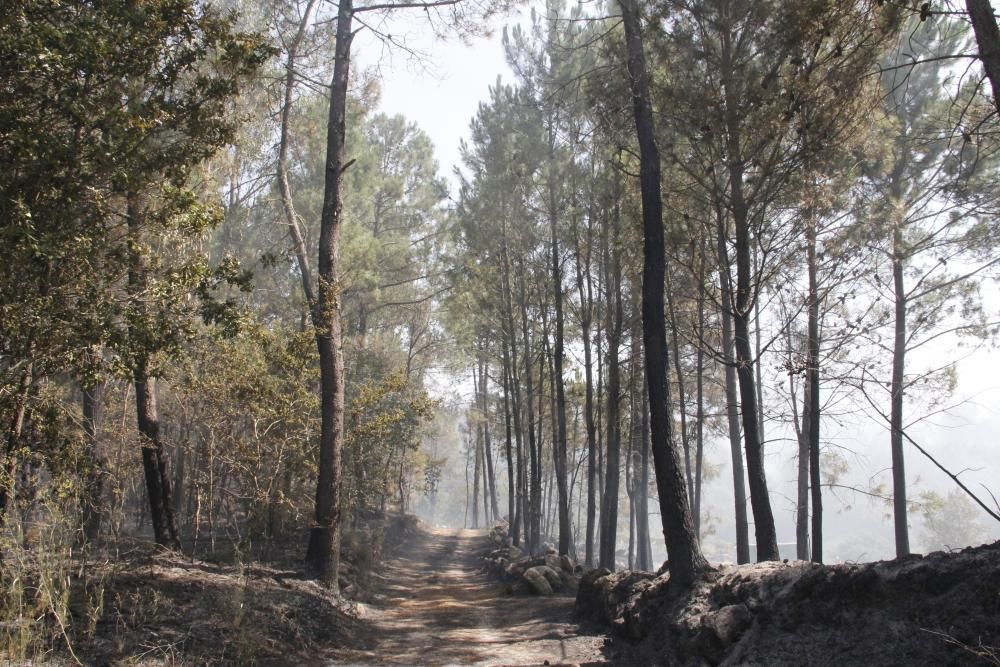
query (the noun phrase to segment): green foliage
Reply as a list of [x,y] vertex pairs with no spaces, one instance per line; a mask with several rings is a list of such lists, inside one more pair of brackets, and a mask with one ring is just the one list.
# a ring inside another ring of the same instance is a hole
[[[144,307],[122,293],[121,285],[135,256],[151,258],[155,245],[196,237],[219,220],[216,207],[204,203],[187,189],[191,168],[230,141],[238,125],[228,112],[242,80],[254,73],[269,52],[258,36],[234,30],[234,19],[186,0],[96,3],[31,0],[15,3],[0,25],[0,159],[6,167],[0,175],[0,260],[7,268],[0,282],[0,386],[22,400],[26,390],[38,377],[65,371],[88,382],[97,378],[104,346],[124,357],[174,349],[187,330],[185,295],[223,277],[191,254],[161,253],[162,267],[138,296]],[[129,192],[145,197],[142,222],[147,234],[125,234],[125,227],[136,212],[125,210]],[[210,311],[208,319],[220,319],[222,314]]]
[[424,466],[418,465],[421,430],[423,424],[433,419],[437,405],[422,388],[410,384],[404,374],[398,372],[387,376],[376,382],[368,382],[356,388],[348,412],[345,434],[344,459],[345,482],[343,498],[356,515],[364,516],[370,513],[385,510],[390,497],[394,495],[404,510],[409,487],[414,481],[413,476],[421,473]]
[[[248,327],[237,337],[204,334],[192,346],[165,395],[164,411],[171,424],[171,431],[183,435],[180,454],[196,464],[183,492],[191,506],[215,503],[213,484],[227,478],[226,500],[249,525],[232,525],[233,534],[273,536],[301,524],[302,517],[308,516],[314,471],[313,451],[319,430],[319,404],[313,388],[318,381],[314,339],[307,333],[257,326]],[[212,462],[207,465],[197,465],[199,459]],[[192,523],[201,517],[189,516]]]

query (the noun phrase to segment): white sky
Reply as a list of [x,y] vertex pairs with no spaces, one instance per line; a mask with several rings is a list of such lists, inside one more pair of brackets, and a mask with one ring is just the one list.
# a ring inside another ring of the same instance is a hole
[[495,21],[491,36],[474,38],[467,43],[455,37],[444,39],[429,35],[421,11],[400,12],[399,18],[378,29],[404,42],[411,53],[399,48],[388,48],[369,31],[358,34],[354,47],[354,61],[357,68],[377,68],[382,80],[382,94],[380,111],[390,114],[400,114],[415,122],[429,135],[435,146],[440,173],[454,183],[453,167],[460,163],[459,140],[468,137],[468,128],[480,101],[487,100],[489,87],[495,84],[499,75],[509,84],[513,76],[504,58],[500,38],[503,25],[516,23],[527,19],[516,13]]

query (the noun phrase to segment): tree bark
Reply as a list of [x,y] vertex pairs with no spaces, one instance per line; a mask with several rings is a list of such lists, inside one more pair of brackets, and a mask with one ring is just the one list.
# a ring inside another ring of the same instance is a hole
[[807,369],[808,401],[806,405],[808,413],[807,431],[809,452],[812,508],[812,546],[811,553],[813,562],[823,563],[822,502],[822,490],[820,482],[820,428],[821,424],[820,401],[819,313],[817,238],[817,223],[815,210],[811,210],[809,217],[809,223],[807,229],[807,252],[809,289],[808,318],[808,365]]
[[535,432],[534,389],[532,368],[533,362],[531,352],[526,299],[525,270],[522,264],[519,273],[521,324],[524,350],[523,351],[525,391],[525,403],[527,411],[527,419],[526,430],[528,443],[529,474],[527,494],[526,535],[526,544],[528,552],[534,554],[540,545],[541,499],[541,474],[538,447]]
[[[136,396],[137,425],[140,436],[144,474],[155,540],[159,545],[179,550],[180,544],[172,503],[168,465],[161,437],[156,398],[155,379],[150,376],[148,368],[148,350],[139,350],[132,370]],[[144,292],[146,288],[146,263],[141,251],[141,236],[143,209],[138,194],[129,193],[126,198],[127,213],[131,252],[128,280],[129,291],[137,308],[143,308]]]
[[664,322],[665,241],[663,227],[659,157],[643,47],[638,4],[635,0],[620,0],[625,35],[627,63],[640,156],[640,179],[644,241],[642,301],[643,336],[646,356],[652,448],[663,530],[670,561],[671,581],[683,587],[690,586],[708,566],[702,554],[694,533],[683,475],[671,438],[667,340]]
[[352,0],[340,0],[338,7],[334,71],[331,85],[324,195],[320,224],[319,257],[318,267],[319,281],[318,298],[312,314],[320,360],[321,427],[314,526],[311,531],[306,559],[315,569],[326,586],[339,596],[340,528],[342,514],[340,493],[344,416],[344,361],[343,356],[339,272],[339,246],[342,224],[341,184],[345,161],[346,112],[351,50],[353,10]]
[[[654,569],[652,559],[651,543],[649,531],[649,433],[648,396],[645,378],[642,347],[642,327],[638,318],[633,318],[632,345],[631,351],[634,369],[633,383],[636,394],[636,410],[633,417],[638,422],[636,431],[633,435],[635,439],[635,445],[639,461],[638,475],[635,481],[636,505],[636,569],[643,571],[650,571]],[[633,306],[635,312],[639,310],[639,299],[635,299]]]
[[134,371],[134,380],[136,395],[137,424],[142,442],[142,458],[147,492],[151,512],[150,516],[154,532],[154,538],[157,544],[180,550],[180,543],[172,504],[169,472],[161,438],[156,397],[155,379],[149,376],[146,362],[143,358],[137,365]]
[[557,229],[558,209],[554,179],[554,136],[550,136],[549,211],[551,234],[551,264],[555,313],[555,327],[553,347],[553,362],[554,366],[552,379],[555,389],[556,431],[553,435],[553,447],[557,492],[559,533],[558,538],[558,554],[569,554],[573,540],[568,497],[567,439],[565,387],[563,378],[564,348],[563,279],[561,258],[559,249]]
[[298,217],[295,211],[288,176],[288,152],[290,140],[290,122],[296,78],[296,59],[307,29],[313,9],[318,0],[308,0],[295,35],[288,47],[286,66],[283,104],[281,109],[277,169],[280,196],[286,224],[289,229],[300,273],[302,285],[308,308],[313,308],[316,300],[311,268],[305,243],[302,235]]
[[585,565],[591,568],[594,564],[595,528],[596,524],[596,496],[597,459],[596,444],[597,438],[594,414],[594,398],[593,365],[591,345],[591,328],[593,312],[593,299],[590,272],[591,240],[590,229],[592,214],[588,218],[588,241],[586,255],[581,252],[578,241],[576,256],[576,269],[577,287],[580,299],[580,310],[582,341],[584,357],[585,393],[584,413],[587,443],[587,504],[585,550]]
[[522,421],[523,405],[518,365],[517,333],[514,320],[513,289],[511,284],[509,251],[506,242],[506,229],[504,229],[504,238],[501,252],[502,258],[501,279],[506,311],[506,336],[509,343],[510,355],[508,366],[509,375],[508,379],[509,385],[512,389],[512,410],[517,459],[517,486],[515,515],[511,532],[513,544],[518,547],[521,543],[521,529],[528,540],[527,501],[528,491],[526,469],[527,465],[524,447],[524,433]]
[[510,405],[509,358],[506,342],[501,340],[502,349],[502,380],[504,415],[505,441],[505,451],[507,463],[508,489],[508,511],[507,518],[509,530],[509,534],[513,537],[516,514],[516,495],[517,491],[512,436],[512,422]]
[[[678,411],[680,419],[680,433],[681,447],[684,458],[684,473],[686,478],[689,504],[691,508],[695,508],[694,495],[694,483],[690,441],[687,420],[687,399],[686,384],[680,354],[679,331],[679,324],[674,303],[675,297],[675,291],[672,284],[672,278],[668,259],[665,269],[666,303],[670,330],[670,343],[673,354],[672,358],[678,393]],[[697,534],[697,518],[693,516],[696,534]]]
[[616,200],[612,213],[603,233],[606,312],[605,328],[607,339],[606,360],[607,370],[607,409],[606,460],[605,489],[601,511],[601,528],[599,558],[599,566],[614,571],[616,567],[615,559],[619,506],[621,431],[621,411],[620,407],[621,389],[619,355],[622,334],[623,312],[621,293],[620,230],[618,203]]
[[894,338],[891,389],[890,430],[893,489],[894,527],[896,553],[897,557],[909,555],[910,551],[908,529],[908,516],[905,465],[903,443],[903,422],[906,340],[906,325],[907,303],[904,279],[904,252],[902,230],[897,220],[893,232],[893,244],[892,267],[894,291]]
[[[696,418],[695,449],[694,500],[692,508],[695,533],[700,542],[701,530],[701,515],[704,449],[704,426],[705,422],[704,389],[705,353],[704,346],[699,344],[697,349],[696,372]],[[698,242],[700,247],[699,260],[699,282],[697,302],[697,325],[696,341],[705,341],[705,315],[706,263],[704,243],[704,239],[700,238]]]
[[717,212],[717,245],[719,277],[721,288],[721,316],[727,417],[733,475],[735,528],[737,544],[737,563],[741,564],[750,563],[748,520],[746,502],[746,493],[737,392],[737,384],[733,341],[732,312],[733,306],[730,286],[729,259],[726,244],[727,237],[721,212]]
[[[479,505],[480,475],[482,468],[482,443],[483,435],[481,423],[476,423],[474,427],[475,428],[473,465],[473,476],[472,499],[471,503],[472,515],[471,527],[475,529],[479,528],[479,516],[478,509]],[[479,387],[478,377],[474,368],[473,379],[473,384],[475,388],[475,408],[477,412],[480,406]],[[484,503],[484,514],[487,512]],[[481,358],[479,362],[481,370]]]
[[990,82],[995,107],[1000,113],[1000,29],[993,11],[990,0],[966,0],[967,11],[973,27],[979,51],[979,58],[983,64],[986,75]]
[[[490,420],[488,386],[489,372],[489,361],[485,358],[486,350],[482,350],[484,355],[480,392],[484,434],[484,451],[486,467],[486,482],[489,495],[489,504],[491,516],[491,521],[495,521],[499,516],[499,510],[497,497],[495,475],[490,428]],[[484,342],[484,349],[488,344]]]
[[758,409],[758,398],[754,372],[755,356],[751,346],[749,326],[751,314],[757,301],[752,279],[751,240],[749,213],[743,191],[744,167],[741,156],[739,121],[730,78],[732,70],[729,61],[732,48],[730,32],[724,32],[723,37],[723,83],[726,99],[725,112],[729,161],[730,199],[735,230],[737,274],[735,307],[733,312],[738,385],[740,389],[742,418],[751,503],[754,518],[758,561],[779,560],[774,521],[767,487]]
[[[809,486],[810,482],[809,471],[810,466],[809,431],[809,398],[810,386],[807,379],[803,393],[803,408],[800,422],[798,414],[796,390],[794,380],[795,374],[789,374],[789,391],[791,399],[793,420],[795,424],[798,448],[797,463],[796,535],[796,556],[798,560],[808,560],[810,551],[809,540]],[[791,351],[791,338],[789,334],[789,342]]]

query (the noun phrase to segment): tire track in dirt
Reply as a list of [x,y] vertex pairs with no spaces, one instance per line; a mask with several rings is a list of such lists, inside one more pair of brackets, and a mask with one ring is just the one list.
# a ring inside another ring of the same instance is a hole
[[506,594],[503,587],[479,572],[479,554],[486,545],[484,530],[422,529],[396,558],[387,561],[373,603],[361,606],[360,648],[336,651],[328,665],[532,665],[607,664],[601,652],[604,642],[603,635],[584,635],[571,619],[573,598],[569,596],[534,597]]

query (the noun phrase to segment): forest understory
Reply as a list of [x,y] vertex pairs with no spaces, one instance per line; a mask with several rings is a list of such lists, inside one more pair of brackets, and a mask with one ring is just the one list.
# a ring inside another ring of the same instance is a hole
[[[339,599],[314,579],[301,560],[302,540],[270,545],[256,556],[225,549],[197,558],[159,548],[145,540],[122,541],[112,553],[92,553],[63,565],[70,582],[58,604],[21,628],[5,621],[3,635],[13,641],[20,630],[24,644],[8,641],[7,664],[160,665],[448,665],[722,665],[998,665],[1000,656],[1000,543],[864,564],[823,565],[799,561],[717,566],[686,593],[671,585],[668,563],[657,573],[590,569],[551,595],[539,595],[489,570],[489,556],[497,554],[494,532],[429,527],[411,515],[394,514],[345,533]],[[34,572],[40,583],[53,573]]]
[[[429,527],[410,515],[395,514],[345,534],[339,599],[318,583],[301,559],[302,540],[276,544],[254,558],[228,549],[197,558],[162,549],[144,540],[119,545],[117,554],[94,554],[65,566],[71,579],[62,609],[49,610],[36,620],[25,619],[20,647],[15,641],[17,628],[8,622],[1,628],[9,653],[0,652],[0,664],[87,665],[283,665],[604,664],[605,635],[582,632],[572,618],[574,595],[569,591],[550,597],[515,595],[482,573],[480,557],[487,543],[486,531]],[[35,581],[45,582],[44,572],[34,572]]]

